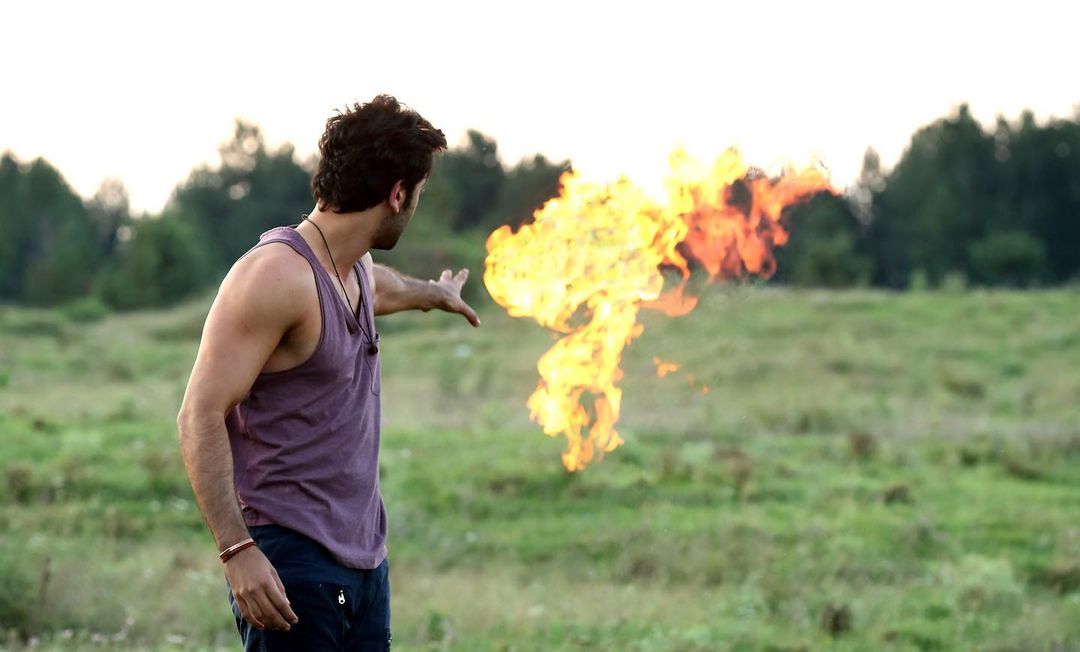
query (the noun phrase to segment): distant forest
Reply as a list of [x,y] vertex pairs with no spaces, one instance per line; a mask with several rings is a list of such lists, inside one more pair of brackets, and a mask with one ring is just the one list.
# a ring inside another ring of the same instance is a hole
[[[989,132],[964,107],[916,131],[897,165],[885,171],[873,149],[866,152],[859,180],[843,195],[821,194],[783,216],[792,233],[789,243],[776,251],[779,265],[773,282],[815,287],[879,286],[893,289],[982,286],[1032,287],[1080,281],[1080,115],[1038,124],[1029,111],[1012,123],[1001,117]],[[76,196],[59,171],[42,159],[21,163],[9,152],[0,157],[0,302],[46,306],[75,305],[125,309],[167,305],[217,283],[231,265],[269,227],[295,223],[314,205],[309,188],[312,163],[299,161],[291,144],[269,149],[258,126],[238,120],[232,138],[221,146],[219,164],[196,167],[174,190],[162,214],[133,216],[123,184],[107,180],[88,201]],[[412,226],[399,247],[379,258],[416,276],[435,275],[446,266],[482,267],[486,234],[502,224],[518,225],[558,191],[558,176],[571,165],[536,155],[509,167],[499,159],[496,140],[471,130],[464,144],[440,156]],[[482,290],[475,282],[468,289],[475,299]]]

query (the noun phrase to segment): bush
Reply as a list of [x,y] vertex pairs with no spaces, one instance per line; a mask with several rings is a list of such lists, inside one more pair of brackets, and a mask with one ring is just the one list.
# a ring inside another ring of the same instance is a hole
[[839,232],[825,236],[818,236],[805,243],[800,254],[794,262],[795,267],[793,275],[796,283],[802,286],[825,287],[845,287],[868,284],[870,274],[870,265],[868,259],[855,253],[854,239],[850,233]]
[[929,289],[930,285],[929,277],[925,269],[921,268],[916,268],[910,273],[908,281],[908,289],[914,292],[924,292]]
[[99,279],[100,295],[110,306],[120,309],[129,309],[168,305],[191,294],[202,286],[207,276],[207,257],[189,226],[176,216],[166,215],[160,218],[146,218],[133,222],[128,240],[122,243],[116,264],[104,270]]
[[1025,286],[1036,284],[1043,276],[1046,265],[1046,245],[1028,233],[1021,231],[1000,231],[993,232],[972,244],[969,248],[969,256],[971,267],[980,282],[996,285]]
[[962,271],[954,270],[945,273],[940,281],[939,289],[945,292],[951,292],[955,293],[965,291],[968,287],[968,280],[966,274]]
[[60,311],[69,321],[77,323],[91,323],[99,321],[103,319],[108,315],[110,311],[107,305],[98,297],[86,297],[72,301],[65,305]]
[[27,635],[34,605],[36,583],[33,573],[33,566],[27,563],[25,551],[20,551],[18,542],[8,539],[0,539],[0,630],[14,629],[24,636]]

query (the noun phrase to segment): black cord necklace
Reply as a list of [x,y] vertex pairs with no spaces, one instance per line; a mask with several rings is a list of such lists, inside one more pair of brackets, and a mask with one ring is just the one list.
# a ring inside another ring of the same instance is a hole
[[[323,241],[332,265],[336,277],[344,293],[346,302],[351,312],[369,343],[369,352],[376,353],[378,352],[377,344],[372,340],[363,323],[364,293],[361,285],[359,289],[359,299],[361,311],[360,315],[354,310],[350,300],[345,286],[341,278],[327,241],[320,227],[313,221],[309,219],[307,214],[304,214],[302,218],[312,224],[318,231]],[[361,283],[358,278],[358,285]]]

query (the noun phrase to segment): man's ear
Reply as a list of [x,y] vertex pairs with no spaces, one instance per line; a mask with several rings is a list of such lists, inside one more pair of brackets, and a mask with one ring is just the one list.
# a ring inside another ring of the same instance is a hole
[[400,213],[404,206],[407,196],[404,185],[404,179],[396,181],[392,188],[388,198],[388,202],[394,214]]

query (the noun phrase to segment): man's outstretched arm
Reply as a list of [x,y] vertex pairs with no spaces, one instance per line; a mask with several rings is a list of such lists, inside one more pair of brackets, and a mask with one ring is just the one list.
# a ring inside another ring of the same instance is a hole
[[424,311],[435,309],[461,314],[475,327],[480,326],[480,321],[475,312],[461,297],[461,289],[468,277],[468,269],[462,269],[455,275],[448,269],[443,271],[438,281],[431,280],[427,281],[412,278],[384,265],[373,264],[374,309],[375,315],[384,315],[409,310],[420,310]]

